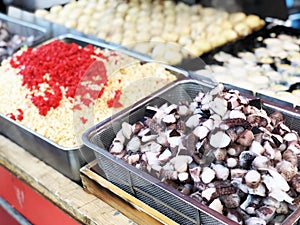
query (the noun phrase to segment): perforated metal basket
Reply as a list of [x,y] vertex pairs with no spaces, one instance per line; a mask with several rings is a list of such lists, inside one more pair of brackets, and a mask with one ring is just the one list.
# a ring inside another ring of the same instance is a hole
[[[180,224],[237,224],[206,206],[187,196],[147,174],[128,164],[121,159],[116,158],[108,152],[109,147],[116,134],[121,128],[121,124],[125,121],[132,124],[147,116],[146,106],[155,105],[159,106],[167,102],[177,104],[182,101],[191,101],[197,95],[199,91],[208,92],[212,87],[212,85],[198,81],[189,79],[185,79],[173,83],[164,89],[157,92],[145,100],[134,105],[124,110],[107,120],[87,130],[83,136],[84,145],[94,150],[96,156],[100,167],[104,172],[109,181],[170,218]],[[300,125],[299,114],[295,111],[276,106],[269,103],[263,103],[264,109],[269,113],[276,111],[281,111],[284,115],[286,123],[292,129],[299,131]],[[300,211],[298,210],[285,221],[292,224],[298,220]]]

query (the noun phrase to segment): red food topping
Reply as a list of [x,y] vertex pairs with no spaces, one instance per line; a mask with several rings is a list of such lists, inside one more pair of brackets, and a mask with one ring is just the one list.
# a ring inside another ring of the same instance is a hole
[[80,117],[81,122],[84,124],[88,121],[86,118],[82,117]]
[[119,100],[120,100],[120,97],[122,93],[121,90],[115,90],[114,97],[108,100],[107,101],[107,106],[110,108],[114,107],[115,108],[122,107],[122,105]]
[[7,113],[9,114],[5,115],[13,120],[16,120],[16,116],[12,113]]
[[82,110],[81,106],[79,105],[81,104],[76,104],[73,106],[73,110]]
[[20,113],[17,115],[17,120],[22,121],[24,117],[23,118],[24,113],[22,109],[18,109],[16,110]]
[[22,109],[17,109],[18,113],[17,115],[16,115],[12,113],[8,113],[6,116],[16,121],[17,120],[22,121],[23,119],[23,117],[24,113]]
[[[20,55],[14,56],[10,61],[11,67],[20,69],[20,73],[23,77],[23,85],[30,89],[32,91],[36,90],[41,91],[40,84],[47,83],[50,87],[43,91],[43,95],[32,94],[30,97],[33,104],[38,107],[40,115],[46,115],[50,109],[58,107],[63,97],[62,86],[66,91],[65,96],[73,98],[78,95],[82,100],[83,104],[89,105],[91,101],[96,99],[103,88],[103,84],[107,82],[106,69],[103,62],[99,61],[92,57],[93,56],[99,57],[108,61],[108,57],[103,55],[102,53],[95,53],[95,49],[92,45],[88,45],[85,47],[81,47],[74,43],[69,44],[58,40],[56,40],[36,48],[29,48]],[[91,89],[89,85],[83,85],[82,78],[90,84],[99,85],[98,89]],[[85,96],[88,96],[89,100]]]

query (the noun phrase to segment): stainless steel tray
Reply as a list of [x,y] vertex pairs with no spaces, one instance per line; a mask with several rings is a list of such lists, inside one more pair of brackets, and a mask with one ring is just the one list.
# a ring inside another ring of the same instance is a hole
[[[83,138],[84,145],[92,149],[97,157],[99,166],[104,172],[107,179],[114,184],[147,204],[180,224],[238,224],[217,213],[206,206],[185,195],[148,174],[128,164],[121,159],[117,158],[108,152],[109,147],[116,134],[116,132],[120,130],[122,122],[126,121],[131,124],[136,122],[147,116],[146,106],[155,105],[160,106],[167,102],[176,104],[181,101],[190,101],[197,95],[199,91],[209,91],[213,86],[203,82],[190,79],[184,79],[169,85],[163,90],[157,92],[146,100],[141,101],[117,114],[108,120],[95,125],[84,133]],[[283,107],[264,102],[262,107],[269,113],[276,111],[283,112],[286,123],[292,129],[300,132],[300,115],[295,111],[291,111]],[[297,221],[300,216],[300,209],[297,209],[284,223],[291,224]],[[244,94],[248,97],[248,93]]]
[[[80,181],[80,168],[88,162],[91,162],[95,157],[92,151],[84,145],[72,147],[63,147],[48,139],[32,130],[9,118],[0,114],[0,133],[12,140],[19,145],[60,172],[74,181]],[[118,46],[112,46],[104,43],[93,41],[83,37],[79,37],[71,34],[65,34],[56,38],[68,43],[75,43],[81,46],[91,44],[102,49],[108,49],[114,51],[119,51],[123,53],[139,59],[138,56],[133,53],[128,52],[118,48]],[[166,69],[173,73],[179,79],[188,76],[188,73],[182,70],[165,65]]]
[[28,128],[13,120],[1,114],[0,115],[0,133],[10,139],[23,148],[38,158],[42,160],[66,176],[75,181],[80,181],[79,170],[86,162],[86,160],[93,159],[94,157],[90,150],[83,146],[71,148],[65,148],[61,146]]
[[[272,37],[276,34],[276,37],[281,34],[292,36],[299,38],[300,36],[300,30],[294,28],[281,25],[274,23],[270,23],[261,29],[243,38],[231,43],[228,43],[202,55],[201,58],[203,61],[209,65],[219,65],[223,66],[223,63],[217,61],[214,57],[218,52],[224,52],[239,58],[238,53],[245,52],[254,52],[254,48],[255,49],[259,47],[264,47],[264,43],[260,41],[260,38],[266,39]],[[291,101],[285,100],[267,95],[261,93],[261,90],[257,90],[254,94],[258,97],[262,99],[274,102],[286,106],[293,107],[297,107],[297,104]],[[283,81],[286,82],[286,90],[281,90],[282,93],[287,92],[291,92],[294,90],[289,90],[290,85],[287,79]],[[289,76],[300,77],[296,74],[294,74]],[[259,66],[259,61],[255,63]],[[276,65],[273,66],[276,67]]]
[[[1,13],[0,14],[0,21],[2,21],[7,26],[8,30],[11,34],[17,34],[26,37],[26,40],[15,47],[14,52],[11,53],[13,53],[18,50],[19,50],[19,48],[25,45],[30,46],[34,46],[46,40],[50,37],[50,31],[46,28],[27,22],[23,21],[24,20],[14,18]],[[27,38],[31,36],[33,36],[33,38]]]
[[21,0],[15,0],[13,1],[8,1],[8,3],[6,3],[7,1],[4,2],[7,4],[11,4],[26,10],[33,11],[37,9],[45,8],[49,8],[54,5],[60,5],[65,4],[71,1],[69,0],[45,0],[41,1],[37,0],[25,0],[27,1]]

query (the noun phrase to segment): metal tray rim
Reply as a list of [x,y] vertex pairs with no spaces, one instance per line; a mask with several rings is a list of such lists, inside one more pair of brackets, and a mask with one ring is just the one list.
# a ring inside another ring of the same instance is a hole
[[157,61],[145,56],[145,55],[139,53],[128,49],[123,47],[124,46],[118,45],[113,43],[98,39],[96,40],[91,39],[81,36],[74,34],[69,33],[65,33],[57,36],[49,40],[52,40],[56,38],[62,40],[67,38],[74,39],[90,44],[108,49],[113,51],[117,51],[137,59],[143,62],[150,63],[157,63],[164,66],[165,68],[182,74],[187,77],[189,76],[189,72],[185,70],[175,66],[167,64],[163,62]]
[[19,19],[6,15],[2,13],[0,13],[0,20],[4,20],[8,22],[14,23],[25,27],[28,28],[32,29],[37,30],[43,33],[44,34],[39,35],[39,36],[34,38],[35,42],[36,41],[42,37],[42,36],[46,34],[50,34],[50,32],[47,28],[37,25],[33,23],[32,23]]
[[55,37],[52,38],[54,39],[56,38],[59,39],[71,38],[76,39],[80,41],[85,42],[89,44],[96,45],[101,45],[101,47],[116,51],[119,51],[132,57],[142,60],[148,61],[152,60],[150,58],[136,52],[129,50],[122,46],[117,44],[100,39],[91,39],[87,37],[76,35],[78,34],[67,33],[63,33],[65,34],[61,34]]

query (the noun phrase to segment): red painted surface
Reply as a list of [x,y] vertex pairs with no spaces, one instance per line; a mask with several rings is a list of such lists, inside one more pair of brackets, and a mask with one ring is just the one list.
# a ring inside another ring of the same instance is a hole
[[0,206],[0,225],[19,225],[19,223],[8,213]]
[[38,225],[51,225],[55,224],[74,225],[79,225],[79,223],[48,200],[25,183],[19,180],[17,177],[1,166],[0,167],[0,196],[19,212],[33,224]]

